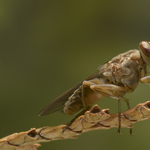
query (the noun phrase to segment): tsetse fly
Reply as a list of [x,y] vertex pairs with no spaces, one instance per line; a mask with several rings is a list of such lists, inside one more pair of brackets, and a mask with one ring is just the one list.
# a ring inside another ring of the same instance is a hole
[[[135,49],[127,51],[116,56],[109,61],[103,65],[99,67],[97,72],[79,83],[61,95],[51,102],[40,111],[39,116],[42,116],[50,114],[59,110],[63,109],[64,113],[71,115],[79,111],[82,111],[68,124],[67,128],[69,128],[69,126],[78,116],[82,115],[86,111],[90,109],[93,104],[97,102],[104,97],[110,97],[110,98],[118,100],[119,121],[119,125],[118,132],[120,135],[121,121],[121,110],[120,99],[124,100],[127,103],[128,109],[130,108],[129,103],[129,101],[123,96],[127,93],[133,92],[136,87],[137,87],[139,82],[144,82],[142,83],[150,84],[150,76],[147,76],[147,65],[150,66],[150,42],[146,41],[143,41],[139,43],[140,51]],[[132,130],[130,130],[130,134],[132,134]]]

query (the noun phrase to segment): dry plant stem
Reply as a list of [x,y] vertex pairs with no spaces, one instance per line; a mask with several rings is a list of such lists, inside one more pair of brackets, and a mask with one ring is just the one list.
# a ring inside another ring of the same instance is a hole
[[[64,133],[62,132],[64,128],[66,128],[66,125],[62,125],[51,127],[44,127],[37,129],[34,128],[30,130],[25,132],[15,133],[4,138],[0,139],[0,150],[37,150],[37,146],[38,148],[40,146],[39,142],[48,142],[52,140],[56,140],[72,138],[73,139],[77,138],[77,135],[81,135],[84,132],[86,132],[99,129],[109,129],[113,127],[119,127],[118,114],[109,114],[109,109],[105,109],[101,110],[98,106],[99,105],[95,105],[90,111],[86,111],[85,114],[77,118],[69,127]],[[145,120],[150,118],[150,101],[147,101],[147,102],[139,104],[134,108],[128,110],[122,113],[121,114],[121,127],[128,128],[133,128],[132,123],[137,123],[135,122]]]

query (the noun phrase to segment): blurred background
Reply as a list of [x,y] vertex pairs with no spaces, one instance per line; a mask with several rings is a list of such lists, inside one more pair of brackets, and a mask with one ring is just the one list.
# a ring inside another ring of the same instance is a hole
[[[39,117],[38,112],[47,104],[61,94],[85,78],[96,72],[98,66],[108,61],[113,57],[130,49],[138,49],[139,42],[143,40],[150,40],[150,0],[117,1],[91,0],[72,1],[66,0],[59,0],[55,1],[49,0],[42,1],[38,0],[15,0],[11,1],[5,0],[1,0],[0,3],[0,98],[0,127],[0,138],[16,132],[26,131],[33,127],[37,128],[45,126],[55,126],[69,122],[75,116],[68,116],[60,112],[55,113],[44,117]],[[134,150],[145,149],[149,149],[150,120],[136,123],[133,130],[134,136],[128,136],[129,129],[121,129],[122,135],[117,135],[117,128],[106,130],[98,130],[86,133],[80,136],[75,140],[67,140],[53,141],[49,143],[42,143],[42,147],[38,150],[44,150],[48,149],[57,150],[74,150],[79,149],[88,150],[92,149],[123,150],[130,149]],[[131,107],[135,107],[139,103],[150,100],[149,85],[139,84],[138,88],[132,93],[125,96],[129,98]],[[109,108],[111,113],[118,113],[117,101],[109,98],[104,98],[97,104],[102,108]],[[122,111],[127,109],[126,103],[122,102]]]

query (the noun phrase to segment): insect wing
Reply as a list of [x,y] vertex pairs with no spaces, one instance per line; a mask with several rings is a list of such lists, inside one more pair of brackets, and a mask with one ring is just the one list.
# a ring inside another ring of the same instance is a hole
[[[79,83],[64,93],[51,102],[47,105],[39,112],[39,116],[44,116],[50,114],[59,110],[63,109],[65,103],[68,99],[73,93],[73,92],[81,86],[83,81]],[[85,79],[85,80],[89,80],[95,77],[96,77],[97,73],[96,73],[91,76]]]

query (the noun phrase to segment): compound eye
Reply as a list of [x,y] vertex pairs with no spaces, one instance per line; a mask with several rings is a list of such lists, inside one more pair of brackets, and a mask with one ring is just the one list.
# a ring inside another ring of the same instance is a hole
[[150,42],[146,41],[141,41],[139,45],[140,48],[144,55],[150,58]]

